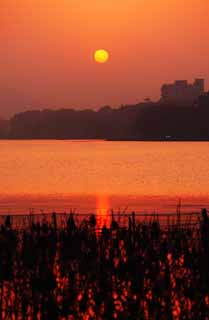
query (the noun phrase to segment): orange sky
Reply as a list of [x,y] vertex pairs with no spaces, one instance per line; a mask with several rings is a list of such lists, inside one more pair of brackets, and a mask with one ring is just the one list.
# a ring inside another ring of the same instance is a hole
[[[209,72],[209,0],[107,0],[103,1],[89,0],[0,0],[0,116],[9,116],[15,112],[32,108],[79,107],[97,107],[108,104],[114,106],[129,103],[135,103],[147,97],[158,100],[160,92],[160,87],[163,82],[170,82],[176,79],[187,79],[191,81],[196,77],[205,77],[208,89]],[[96,64],[92,58],[95,49],[104,48],[110,51],[111,57],[110,61],[104,65]]]

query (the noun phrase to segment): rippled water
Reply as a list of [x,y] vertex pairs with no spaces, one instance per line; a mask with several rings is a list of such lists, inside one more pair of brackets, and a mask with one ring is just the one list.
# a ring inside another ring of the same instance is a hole
[[92,210],[98,206],[119,208],[124,211],[126,207],[132,209],[161,210],[175,208],[177,201],[181,196],[184,208],[198,208],[209,203],[209,143],[205,142],[118,142],[96,141],[0,141],[0,210],[12,212],[19,211],[25,211],[33,207],[48,210],[54,208],[68,211],[70,207],[82,211]]

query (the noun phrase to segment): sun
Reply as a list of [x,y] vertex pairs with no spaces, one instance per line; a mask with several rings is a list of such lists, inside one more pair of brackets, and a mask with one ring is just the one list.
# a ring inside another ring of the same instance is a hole
[[94,54],[94,60],[98,63],[102,63],[100,64],[106,63],[109,59],[110,55],[108,51],[104,49],[99,49],[95,51]]

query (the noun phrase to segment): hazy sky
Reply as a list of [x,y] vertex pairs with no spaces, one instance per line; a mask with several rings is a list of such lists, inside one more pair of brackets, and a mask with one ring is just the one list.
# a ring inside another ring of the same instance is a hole
[[[108,104],[114,106],[129,103],[135,103],[147,97],[159,99],[161,83],[171,82],[175,79],[187,79],[191,81],[196,77],[206,77],[206,89],[209,83],[209,0],[66,0],[0,0],[0,116],[9,116],[15,112],[32,108],[85,107],[97,107]],[[93,62],[93,52],[99,48],[104,48],[110,51],[111,58],[108,63],[101,65]]]

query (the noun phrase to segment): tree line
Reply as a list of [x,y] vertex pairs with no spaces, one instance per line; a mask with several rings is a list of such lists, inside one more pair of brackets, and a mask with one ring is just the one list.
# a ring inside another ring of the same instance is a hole
[[10,139],[92,139],[127,140],[162,140],[166,139],[183,140],[209,140],[209,103],[203,106],[199,105],[193,106],[173,106],[160,103],[145,102],[135,105],[128,105],[115,109],[108,106],[103,107],[97,111],[88,109],[80,110],[71,109],[49,110],[50,109],[28,111],[16,114],[8,121],[0,120],[0,137]]

